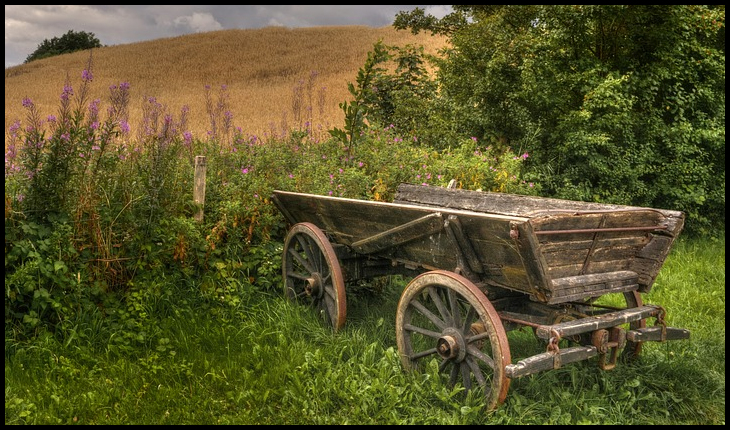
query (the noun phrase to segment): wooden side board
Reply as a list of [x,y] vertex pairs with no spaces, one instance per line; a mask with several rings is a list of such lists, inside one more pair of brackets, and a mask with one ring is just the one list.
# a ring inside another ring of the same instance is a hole
[[515,225],[525,225],[527,218],[454,209],[352,199],[279,191],[275,191],[272,199],[292,223],[305,222],[313,223],[327,233],[335,243],[346,245],[363,254],[373,253],[380,257],[420,266],[429,269],[441,269],[454,271],[457,267],[461,250],[445,228],[449,219],[455,217],[462,232],[468,239],[475,257],[482,265],[480,273],[489,273],[491,281],[512,289],[531,292],[537,288],[548,288],[547,281],[526,266],[524,258],[525,249],[513,237],[512,231]]
[[499,193],[482,192],[407,184],[401,184],[396,195],[396,202],[437,207],[452,207],[490,213],[530,218],[531,229],[538,237],[537,241],[529,246],[535,246],[538,259],[543,259],[548,279],[554,279],[592,274],[632,271],[638,275],[639,291],[649,292],[672,246],[673,242],[683,229],[685,217],[682,211],[576,201]]
[[534,300],[550,303],[572,300],[585,296],[596,296],[604,292],[636,290],[649,291],[676,237],[684,226],[683,212],[495,193],[490,193],[402,184],[394,202],[380,202],[280,191],[276,190],[271,198],[291,223],[310,222],[324,230],[334,243],[348,246],[357,254],[377,256],[410,266],[455,271],[457,267],[467,269],[486,283],[529,294]]

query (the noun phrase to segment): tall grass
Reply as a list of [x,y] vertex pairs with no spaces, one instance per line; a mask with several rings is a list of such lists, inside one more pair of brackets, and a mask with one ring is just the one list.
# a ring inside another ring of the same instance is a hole
[[[492,414],[482,412],[479,398],[464,398],[461,392],[448,388],[434,366],[421,373],[403,373],[394,345],[394,308],[404,282],[397,280],[348,292],[348,320],[344,330],[335,335],[305,308],[293,305],[277,294],[253,290],[233,280],[226,287],[241,299],[234,305],[198,293],[200,286],[169,278],[174,293],[155,303],[145,303],[160,331],[157,342],[132,353],[120,353],[114,345],[115,327],[100,317],[78,322],[77,330],[89,335],[61,341],[48,332],[29,345],[6,338],[5,377],[5,424],[502,424],[725,424],[725,338],[724,239],[678,240],[647,300],[665,307],[669,324],[692,330],[691,340],[646,344],[641,359],[634,364],[621,363],[612,371],[600,371],[593,361],[579,363],[513,381],[506,403]],[[532,348],[519,332],[510,334],[512,348]]]

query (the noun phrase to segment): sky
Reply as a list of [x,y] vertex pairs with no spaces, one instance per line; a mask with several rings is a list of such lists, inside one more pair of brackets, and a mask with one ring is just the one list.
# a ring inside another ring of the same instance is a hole
[[379,27],[390,25],[398,12],[411,10],[418,7],[439,18],[452,11],[449,5],[232,5],[5,5],[5,68],[21,64],[44,40],[62,36],[69,31],[92,33],[105,46],[125,44],[195,33],[229,29],[253,29],[271,26],[298,27],[360,25]]

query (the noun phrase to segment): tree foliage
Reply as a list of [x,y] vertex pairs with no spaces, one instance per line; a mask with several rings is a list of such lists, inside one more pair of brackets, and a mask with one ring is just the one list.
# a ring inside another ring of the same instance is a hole
[[94,48],[102,47],[99,39],[95,37],[94,33],[81,31],[77,32],[70,29],[67,33],[60,37],[54,37],[49,40],[45,39],[38,46],[35,51],[28,56],[24,63],[28,63],[32,61],[68,53]]
[[396,15],[395,28],[449,35],[452,46],[438,68],[440,90],[438,104],[449,107],[450,119],[461,132],[530,153],[526,175],[541,184],[542,193],[555,197],[676,209],[687,212],[694,228],[701,230],[724,226],[725,188],[725,6],[683,5],[567,5],[487,6],[455,5],[453,13],[439,20],[418,9]]

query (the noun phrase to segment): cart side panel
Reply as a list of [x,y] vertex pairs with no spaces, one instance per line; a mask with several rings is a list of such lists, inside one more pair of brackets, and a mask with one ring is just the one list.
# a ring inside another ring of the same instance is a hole
[[[685,217],[682,211],[576,201],[539,197],[420,186],[409,184],[400,184],[395,201],[414,204],[463,209],[482,212],[527,217],[539,239],[536,246],[538,257],[544,259],[548,279],[555,279],[601,273],[614,274],[629,271],[638,274],[638,291],[649,292],[675,239],[683,229]],[[576,232],[554,234],[542,232],[549,231],[571,230]]]
[[498,222],[476,215],[459,215],[458,217],[465,233],[482,265],[482,270],[480,274],[482,281],[504,288],[520,291],[536,296],[541,296],[543,290],[549,287],[549,281],[545,276],[544,263],[537,251],[529,223],[525,221]]
[[[311,222],[326,232],[334,242],[351,247],[360,243],[367,243],[368,247],[362,249],[377,249],[376,255],[409,265],[423,267],[429,270],[440,269],[454,271],[459,264],[458,256],[460,251],[444,228],[435,231],[424,228],[424,234],[406,242],[378,243],[373,246],[373,239],[383,236],[385,240],[393,240],[391,236],[382,234],[427,218],[429,214],[442,213],[444,219],[451,215],[456,216],[483,267],[481,271],[488,274],[493,284],[533,294],[540,288],[544,288],[548,284],[534,269],[535,255],[522,254],[527,251],[534,252],[535,247],[525,242],[515,241],[512,237],[512,222],[525,228],[526,219],[460,211],[432,207],[339,198],[307,194],[275,191],[274,200],[292,223]],[[532,235],[522,234],[526,239]]]
[[637,273],[639,290],[643,292],[649,291],[670,249],[673,240],[683,223],[683,216],[677,217],[667,216],[667,211],[643,210],[631,210],[611,212],[551,215],[533,218],[531,223],[540,241],[540,246],[548,267],[549,275],[552,279],[589,274],[628,271]]

